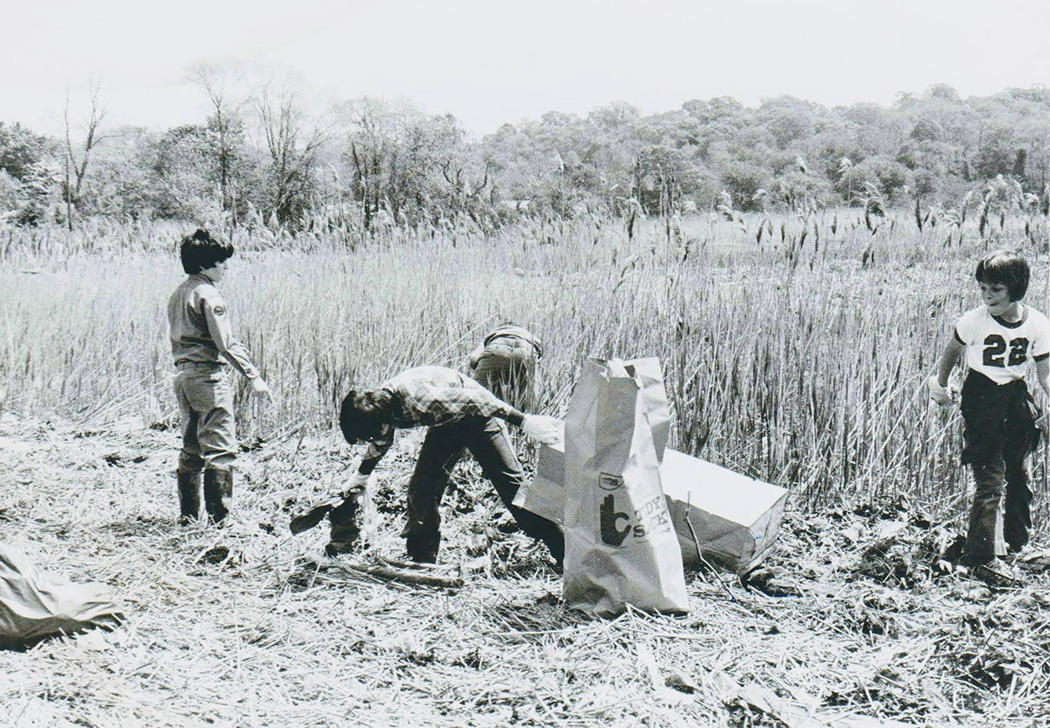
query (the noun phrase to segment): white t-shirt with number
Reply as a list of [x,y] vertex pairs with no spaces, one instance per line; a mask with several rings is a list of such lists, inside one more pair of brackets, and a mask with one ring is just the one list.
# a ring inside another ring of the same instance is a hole
[[1005,384],[1024,377],[1031,362],[1041,360],[1050,356],[1050,320],[1040,312],[1028,306],[1023,306],[1021,321],[1009,322],[990,314],[986,306],[981,306],[965,313],[955,325],[955,338],[966,347],[965,356],[968,367],[983,374],[999,384]]

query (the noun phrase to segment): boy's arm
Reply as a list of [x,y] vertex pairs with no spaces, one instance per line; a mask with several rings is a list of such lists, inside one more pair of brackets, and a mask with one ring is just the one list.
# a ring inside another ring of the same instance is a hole
[[470,380],[467,387],[450,387],[432,386],[427,388],[423,399],[427,400],[432,408],[444,410],[442,419],[447,422],[454,421],[470,416],[493,417],[501,419],[523,430],[527,436],[534,440],[547,444],[559,443],[563,437],[563,425],[561,421],[551,417],[526,414],[498,398],[486,389]]
[[472,416],[493,417],[505,420],[515,426],[521,426],[525,415],[472,380],[467,380],[467,386],[454,386],[428,385],[421,399],[429,402],[433,412],[443,410],[443,419],[449,422]]
[[372,440],[370,440],[358,468],[358,474],[367,478],[374,470],[378,464],[392,446],[395,430],[392,426],[378,437]]
[[1042,389],[1045,394],[1050,398],[1050,358],[1036,359],[1036,372],[1037,378]]
[[957,339],[954,330],[952,337],[945,349],[938,363],[936,373],[938,384],[942,387],[946,387],[952,370],[955,366],[964,350],[964,345]]
[[228,311],[224,300],[220,297],[208,297],[203,300],[203,307],[205,316],[210,334],[219,352],[236,369],[244,376],[250,379],[255,379],[260,376],[258,371],[252,362],[246,348],[234,337]]
[[564,433],[564,426],[562,421],[548,416],[523,413],[509,404],[499,399],[482,387],[477,387],[477,414],[496,417],[504,420],[510,424],[520,428],[530,439],[549,445],[554,445],[563,441]]

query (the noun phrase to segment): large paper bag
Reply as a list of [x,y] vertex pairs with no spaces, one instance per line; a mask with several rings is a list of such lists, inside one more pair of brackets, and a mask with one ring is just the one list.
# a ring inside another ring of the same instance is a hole
[[660,482],[660,460],[647,408],[645,389],[656,384],[638,373],[638,369],[619,360],[588,360],[570,401],[565,430],[565,502],[563,529],[565,533],[564,596],[568,606],[604,616],[622,612],[627,604],[643,610],[686,612],[687,604],[682,558]]
[[519,488],[513,501],[514,505],[561,525],[564,517],[565,503],[564,443],[554,445],[539,445],[535,474],[532,480],[524,482]]
[[670,411],[661,367],[658,357],[636,359],[623,362],[625,368],[632,372],[640,384],[644,410],[652,433],[658,461],[662,463],[670,433]]
[[770,552],[777,538],[788,494],[786,489],[756,480],[708,462],[668,449],[661,467],[662,482],[686,566],[699,565],[700,555],[739,573],[746,573]]
[[[518,489],[513,504],[561,525],[564,514],[564,446],[560,444],[555,446],[541,445],[538,451],[538,458],[534,478]],[[632,369],[641,387],[642,404],[652,432],[658,461],[662,462],[670,432],[670,413],[659,358],[652,357],[621,362],[625,368]]]

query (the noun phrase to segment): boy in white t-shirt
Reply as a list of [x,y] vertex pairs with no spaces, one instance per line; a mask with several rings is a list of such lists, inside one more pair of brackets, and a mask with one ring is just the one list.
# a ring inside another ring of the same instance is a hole
[[[1027,544],[1031,525],[1030,504],[1031,496],[1024,459],[1038,444],[1040,430],[1046,425],[1044,416],[1036,422],[1035,409],[1024,378],[1034,361],[1038,380],[1045,393],[1050,394],[1050,322],[1041,312],[1021,303],[1029,284],[1030,273],[1028,263],[1019,254],[997,250],[980,261],[975,272],[984,305],[966,312],[956,323],[953,335],[928,383],[933,401],[943,406],[955,398],[947,388],[948,377],[963,353],[968,371],[961,392],[961,409],[964,421],[963,464],[971,464],[976,488],[962,560],[977,576],[991,582],[1011,582],[1017,578],[1001,559],[1009,551],[1018,552]],[[1005,485],[1005,512],[1002,506]]]

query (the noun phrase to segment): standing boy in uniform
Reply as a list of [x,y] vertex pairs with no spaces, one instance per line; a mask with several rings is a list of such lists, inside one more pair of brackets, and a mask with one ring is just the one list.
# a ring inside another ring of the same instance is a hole
[[249,380],[253,394],[269,396],[269,388],[250,359],[248,351],[233,335],[227,303],[216,287],[224,276],[227,260],[234,254],[234,246],[202,228],[182,239],[180,247],[181,264],[188,277],[174,292],[167,303],[173,359],[178,372],[174,384],[182,426],[182,443],[177,472],[181,522],[199,518],[202,469],[205,509],[215,524],[226,519],[232,500],[233,488],[232,468],[237,452],[233,406],[233,385],[230,365]]
[[[964,447],[961,460],[972,467],[976,490],[970,513],[963,562],[980,578],[991,583],[1009,583],[1017,580],[1002,558],[1009,550],[1017,552],[1026,545],[1031,524],[1030,505],[1031,496],[1024,459],[1038,444],[1037,424],[1043,428],[1045,417],[1036,423],[1024,377],[1034,361],[1038,380],[1045,393],[1050,394],[1050,323],[1042,313],[1021,303],[1027,291],[1030,275],[1028,263],[1017,253],[998,251],[979,261],[976,274],[984,305],[966,312],[955,325],[954,334],[928,383],[933,401],[943,406],[953,400],[953,393],[947,390],[948,376],[963,353],[968,371],[962,388],[961,409],[964,421]],[[1005,485],[1005,515],[1002,505]]]

